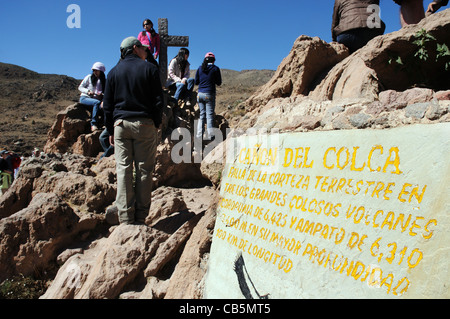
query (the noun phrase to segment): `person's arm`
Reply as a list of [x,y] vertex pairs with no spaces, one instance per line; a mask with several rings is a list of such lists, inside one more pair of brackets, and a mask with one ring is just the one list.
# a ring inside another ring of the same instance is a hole
[[157,34],[155,37],[155,51],[154,56],[155,60],[158,58],[160,50],[160,36]]
[[200,68],[197,69],[195,77],[195,84],[198,85],[200,84],[200,75],[199,71],[201,67],[200,65]]
[[89,85],[90,74],[83,79],[78,88],[78,89],[81,93],[88,94],[90,90],[88,89]]
[[169,65],[168,72],[169,77],[175,82],[181,82],[182,79],[176,75],[175,70],[176,59],[172,59]]
[[164,106],[164,94],[162,88],[161,82],[158,69],[154,67],[149,70],[150,72],[150,77],[151,81],[150,82],[151,86],[150,88],[153,93],[152,96],[154,96],[154,106],[156,109],[156,114],[157,118],[152,120],[154,120],[155,127],[157,128],[161,125]]
[[339,24],[339,4],[336,3],[338,2],[335,2],[333,11],[332,22],[331,30],[332,36],[332,41],[336,41],[337,40],[337,36],[335,30],[335,29]]
[[216,75],[215,84],[219,86],[222,84],[222,80],[220,68],[218,66],[217,68]]
[[184,80],[188,80],[190,76],[190,65],[191,64],[187,63],[184,71],[183,78]]

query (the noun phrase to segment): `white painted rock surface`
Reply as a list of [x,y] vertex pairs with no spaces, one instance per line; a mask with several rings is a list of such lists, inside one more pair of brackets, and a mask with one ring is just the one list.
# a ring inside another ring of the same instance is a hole
[[450,184],[450,123],[424,125],[415,125],[385,130],[363,130],[275,134],[271,135],[241,136],[233,140],[234,152],[227,149],[227,159],[221,185],[221,194],[205,286],[205,298],[449,298],[449,270]]

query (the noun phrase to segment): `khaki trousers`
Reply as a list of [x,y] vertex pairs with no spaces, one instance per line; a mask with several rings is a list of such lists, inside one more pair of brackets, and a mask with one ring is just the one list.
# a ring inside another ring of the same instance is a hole
[[152,181],[152,174],[155,164],[155,159],[157,143],[157,132],[153,121],[148,118],[130,118],[132,119],[119,120],[115,122],[114,135],[117,183],[116,205],[118,209],[119,223],[129,223],[138,222],[143,223],[149,212],[151,203]]

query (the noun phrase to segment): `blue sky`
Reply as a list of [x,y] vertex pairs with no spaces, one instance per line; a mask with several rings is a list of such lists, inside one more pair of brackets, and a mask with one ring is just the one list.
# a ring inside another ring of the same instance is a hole
[[[269,1],[248,0],[210,1],[198,0],[185,1],[175,0],[167,1],[137,0],[18,0],[10,1],[2,0],[0,4],[0,62],[16,64],[40,73],[53,74],[64,74],[80,79],[91,72],[90,68],[94,62],[100,61],[106,64],[107,72],[118,62],[120,42],[127,36],[137,36],[142,29],[142,21],[146,18],[151,19],[157,28],[158,18],[168,18],[170,35],[186,35],[190,37],[190,57],[191,67],[195,69],[200,65],[206,52],[211,51],[216,54],[216,64],[223,69],[241,70],[250,69],[276,69],[284,57],[288,55],[296,38],[302,34],[319,37],[327,42],[331,41],[331,20],[334,0],[283,0]],[[399,8],[392,0],[381,0],[381,17],[387,25],[386,33],[398,30],[400,26],[398,14]],[[67,12],[68,6],[74,3],[80,7],[81,28],[68,28],[67,19],[74,11]],[[168,55],[169,60],[175,56],[179,48],[169,48]]]

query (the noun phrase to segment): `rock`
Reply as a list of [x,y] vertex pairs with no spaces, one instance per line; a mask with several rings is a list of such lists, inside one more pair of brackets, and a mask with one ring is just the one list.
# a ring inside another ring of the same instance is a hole
[[260,105],[267,103],[270,100],[281,97],[287,97],[299,95],[307,95],[310,89],[317,83],[320,76],[327,72],[329,68],[341,61],[349,55],[348,50],[345,46],[337,43],[327,43],[316,37],[313,38],[303,35],[295,41],[290,53],[282,62],[279,66],[276,72],[270,81],[259,89],[256,93],[245,102],[249,111]]
[[405,112],[405,116],[407,117],[411,117],[415,118],[420,119],[424,118],[426,112],[429,106],[429,103],[416,103],[407,106]]
[[384,107],[384,109],[400,109],[405,107],[409,104],[424,102],[428,102],[432,100],[434,94],[433,90],[429,89],[419,88],[413,88],[400,92],[393,90],[387,90],[379,93],[379,100]]
[[43,152],[50,153],[63,153],[70,150],[70,148],[75,140],[82,134],[90,131],[89,118],[90,118],[86,108],[81,104],[77,103],[66,108],[65,110],[58,113],[56,121],[48,132],[48,139]]
[[75,248],[73,249],[67,249],[59,255],[58,254],[57,261],[58,265],[62,265],[71,257],[77,254],[81,254],[83,253],[83,249],[81,248]]
[[31,193],[33,189],[33,179],[21,178],[17,178],[13,183],[4,195],[0,197],[0,219],[6,217],[10,216],[22,209],[26,208],[29,204],[32,198]]
[[104,238],[97,242],[94,247],[70,258],[59,271],[53,283],[40,299],[64,299],[68,298],[81,299],[107,299],[117,298],[125,285],[131,283],[148,262],[160,244],[168,235],[146,226],[126,225],[118,225],[108,238]]
[[440,91],[435,93],[435,98],[438,100],[450,100],[450,90],[445,90],[447,91]]
[[168,261],[172,259],[172,258],[187,240],[203,214],[199,214],[190,219],[173,234],[159,247],[155,257],[152,259],[145,269],[144,274],[147,277],[155,276],[161,268],[165,266]]
[[86,134],[82,134],[78,137],[76,141],[72,146],[72,153],[77,154],[93,157],[97,157],[99,153],[104,152],[99,141],[99,138],[102,131],[99,130],[92,133]]
[[45,271],[56,259],[59,250],[65,246],[70,244],[74,237],[80,231],[79,227],[80,217],[65,203],[55,193],[38,193],[33,199],[28,207],[10,216],[0,220],[0,281],[2,281],[10,276],[19,274],[30,275],[40,271]]
[[98,131],[91,133],[90,128],[90,114],[88,111],[88,107],[78,103],[77,103],[68,107],[57,115],[57,119],[51,128],[48,133],[48,139],[43,152],[50,153],[64,153],[68,151],[77,154],[86,156],[95,157],[101,152],[103,151],[99,141],[99,137],[102,131]]
[[155,277],[151,277],[148,279],[148,283],[142,293],[139,297],[139,299],[163,299],[166,295],[170,280],[161,280]]
[[[214,230],[217,206],[219,195],[217,194],[213,199],[214,205],[210,207],[198,223],[189,239],[177,264],[174,272],[171,277],[165,298],[168,299],[200,299],[202,296],[204,277],[206,273],[210,247]],[[189,277],[189,281],[184,279]]]
[[77,206],[80,210],[97,213],[104,212],[106,207],[115,200],[116,191],[115,186],[111,185],[91,176],[69,172],[59,172],[55,174],[45,174],[35,181],[35,188],[36,188],[43,192],[53,192],[57,194],[63,199],[73,205]]
[[216,147],[209,153],[205,157],[201,163],[200,169],[203,176],[209,180],[216,187],[220,185],[221,177],[222,170],[225,163],[227,146],[229,140],[227,139]]
[[432,103],[425,114],[426,118],[432,121],[442,118],[445,114],[447,114],[449,110],[448,107],[444,107],[441,105],[437,103]]
[[361,113],[360,113],[353,115],[349,116],[349,121],[353,127],[360,129],[368,127],[371,125],[372,116],[367,114]]
[[369,68],[362,59],[357,58],[353,56],[346,59],[337,65],[329,72],[327,76],[309,95],[312,99],[318,100],[325,99],[333,100],[351,98],[366,98],[374,100],[380,90],[379,80],[375,71]]
[[[157,146],[156,161],[153,177],[154,185],[154,189],[155,189],[163,185],[177,187],[191,187],[197,185],[203,185],[207,182],[202,175],[200,169],[200,165],[193,160],[192,155],[192,148],[190,142],[183,151],[187,151],[186,161],[174,161],[172,157],[175,156],[180,147],[174,149],[178,143],[184,143],[183,139],[177,143],[167,140]],[[189,140],[190,138],[192,135],[189,135]]]
[[152,225],[156,224],[159,220],[163,219],[172,214],[176,212],[181,212],[187,210],[187,206],[184,200],[182,195],[182,191],[171,187],[160,187],[152,193],[152,204],[150,208],[150,211],[146,220],[146,225]]

